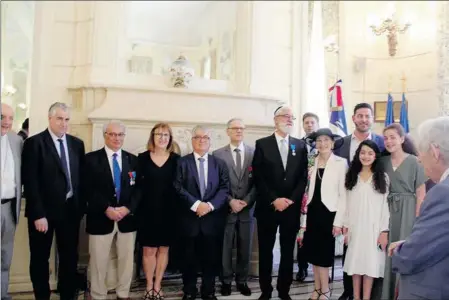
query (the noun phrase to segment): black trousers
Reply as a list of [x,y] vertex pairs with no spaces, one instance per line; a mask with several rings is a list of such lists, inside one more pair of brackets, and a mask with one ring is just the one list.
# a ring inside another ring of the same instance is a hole
[[[28,220],[29,245],[30,249],[30,277],[32,282],[34,294],[37,300],[46,300],[50,299],[49,275],[49,261],[54,233],[56,236],[56,243],[59,260],[57,272],[58,276],[58,288],[61,299],[72,299],[77,288],[77,282],[78,244],[80,221],[78,214],[74,214],[72,210],[68,204],[63,217],[59,220],[48,220],[48,231],[45,233],[38,232],[35,227],[34,221]],[[52,266],[54,273],[56,267]]]
[[183,288],[184,294],[196,294],[197,292],[196,284],[198,271],[201,271],[201,295],[213,295],[215,292],[215,280],[219,270],[221,254],[220,248],[222,236],[211,236],[200,233],[198,236],[192,237],[184,237],[184,261],[182,270]]
[[294,249],[298,228],[287,216],[278,215],[277,217],[271,218],[258,217],[257,221],[259,252],[259,282],[262,293],[270,294],[273,290],[272,283],[273,249],[275,243],[277,230],[279,226],[280,238],[280,249],[281,257],[277,282],[277,290],[280,295],[288,295],[293,278],[293,267],[294,261],[293,257]]

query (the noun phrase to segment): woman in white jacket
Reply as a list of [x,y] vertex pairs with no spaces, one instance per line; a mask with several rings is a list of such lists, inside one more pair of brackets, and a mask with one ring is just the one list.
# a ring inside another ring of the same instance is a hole
[[329,269],[333,264],[334,260],[335,242],[335,237],[341,234],[342,230],[346,198],[346,191],[344,185],[345,176],[347,168],[347,163],[345,159],[338,156],[334,155],[332,151],[338,142],[342,141],[338,136],[333,134],[330,129],[324,128],[318,130],[308,138],[313,142],[315,142],[318,153],[314,161],[310,164],[309,173],[309,181],[307,193],[306,206],[307,214],[303,215],[301,219],[301,224],[302,230],[305,230],[303,243],[304,251],[308,262],[313,265],[315,289],[310,299],[329,299],[331,295],[328,279],[329,273]]

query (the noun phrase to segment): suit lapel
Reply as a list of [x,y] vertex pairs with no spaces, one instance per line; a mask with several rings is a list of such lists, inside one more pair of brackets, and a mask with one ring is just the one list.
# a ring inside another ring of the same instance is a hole
[[103,169],[104,170],[104,174],[106,174],[108,175],[110,180],[109,181],[111,185],[112,189],[114,189],[114,181],[112,172],[110,167],[109,160],[105,149],[104,147],[100,153],[99,159],[99,163]]
[[78,178],[78,165],[76,162],[80,159],[77,157],[77,153],[73,148],[73,141],[71,136],[67,135],[66,135],[68,158],[70,167],[70,171],[71,175],[70,175],[72,182],[72,186],[73,184],[73,178]]
[[230,145],[229,145],[225,148],[225,152],[227,152],[227,155],[225,156],[228,161],[228,162],[232,167],[233,172],[234,172],[237,178],[239,178],[238,174],[236,170],[236,166],[234,161],[233,156]]
[[198,188],[198,191],[200,191],[199,178],[198,170],[196,164],[195,157],[193,153],[190,154],[191,158],[190,160],[189,158],[189,163],[190,173],[193,174]]
[[252,154],[249,148],[245,144],[244,147],[245,151],[244,162],[242,166],[242,176],[248,169],[252,162],[251,159],[251,154]]
[[[274,156],[278,162],[278,163],[284,172],[285,172],[283,164],[279,147],[274,133],[272,136],[271,148],[272,146],[272,151],[271,151],[274,155]],[[288,162],[288,160],[286,161]],[[288,163],[286,164],[288,165]]]
[[288,146],[288,152],[286,168],[285,171],[287,175],[289,173],[287,172],[293,168],[294,170],[294,162],[296,161],[293,156],[292,151],[292,146],[290,145],[294,145],[295,149],[295,156],[296,154],[296,146],[297,146],[292,139],[290,135],[289,138],[289,142],[287,146]]
[[122,154],[121,158],[122,160],[121,179],[121,189],[123,189],[123,187],[127,187],[129,183],[129,176],[130,168],[128,154],[122,150]]

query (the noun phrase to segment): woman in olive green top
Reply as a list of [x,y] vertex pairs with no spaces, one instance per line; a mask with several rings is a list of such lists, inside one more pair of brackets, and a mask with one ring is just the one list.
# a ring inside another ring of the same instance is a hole
[[[384,164],[385,168],[390,180],[390,192],[388,197],[390,213],[389,243],[405,239],[410,235],[415,219],[419,214],[420,207],[426,193],[425,184],[426,178],[423,167],[418,161],[416,149],[400,124],[395,123],[385,128],[383,132],[387,154],[381,160]],[[396,274],[392,273],[391,264],[391,259],[389,256],[386,263],[382,294],[382,299],[395,299],[395,289],[397,281]]]

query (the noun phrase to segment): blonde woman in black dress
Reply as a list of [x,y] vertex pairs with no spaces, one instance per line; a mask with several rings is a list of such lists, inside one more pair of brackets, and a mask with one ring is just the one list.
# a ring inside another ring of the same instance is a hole
[[153,127],[148,143],[148,151],[139,154],[136,178],[136,187],[139,193],[140,201],[138,212],[139,227],[138,228],[138,240],[143,249],[143,266],[147,282],[145,295],[143,299],[159,300],[164,298],[161,286],[162,279],[168,263],[168,258],[169,248],[172,244],[176,228],[174,228],[176,223],[174,210],[176,195],[173,185],[177,162],[179,155],[173,152],[173,140],[172,131],[168,124],[160,123]]
[[[305,230],[303,243],[304,251],[307,261],[313,265],[314,281],[314,291],[309,299],[330,299],[331,293],[329,286],[329,267],[333,266],[335,247],[335,237],[342,233],[343,224],[346,200],[345,177],[347,168],[347,163],[344,158],[334,155],[332,151],[339,136],[333,134],[329,128],[321,128],[311,135],[309,139],[316,144],[318,154],[309,170],[309,183],[307,193],[307,214],[302,216],[301,221],[301,229]],[[340,138],[339,144],[343,141]]]

